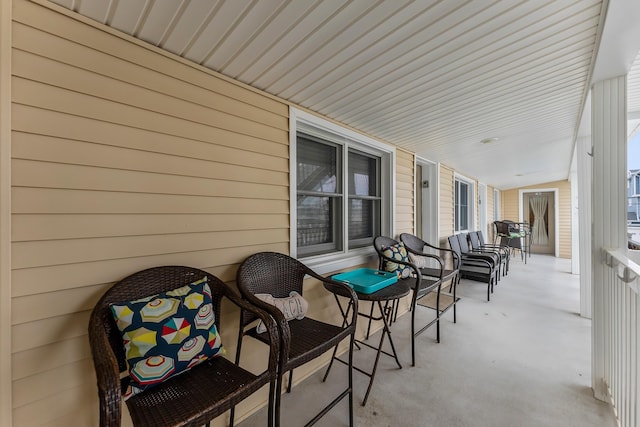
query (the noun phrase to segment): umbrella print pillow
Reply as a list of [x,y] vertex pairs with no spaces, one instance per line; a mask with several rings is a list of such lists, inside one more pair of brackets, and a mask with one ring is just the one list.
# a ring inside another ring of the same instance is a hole
[[222,354],[223,350],[215,323],[215,319],[209,286],[206,277],[189,285],[156,295],[133,301],[111,304],[111,310],[122,335],[129,372],[130,381],[124,397],[126,399],[183,372],[208,359]]

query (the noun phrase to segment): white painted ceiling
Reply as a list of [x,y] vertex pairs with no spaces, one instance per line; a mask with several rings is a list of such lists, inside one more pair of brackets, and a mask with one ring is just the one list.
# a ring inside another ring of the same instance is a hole
[[[596,57],[603,16],[603,0],[514,1],[401,0],[51,0],[57,4],[209,68],[417,153],[426,159],[442,162],[458,171],[504,189],[568,178],[574,141]],[[483,145],[480,140],[493,136],[499,141]]]

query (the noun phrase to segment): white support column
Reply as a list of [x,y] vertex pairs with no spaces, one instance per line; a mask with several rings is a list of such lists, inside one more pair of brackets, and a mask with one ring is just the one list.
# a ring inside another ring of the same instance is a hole
[[593,146],[592,215],[593,227],[591,253],[593,272],[592,281],[593,295],[592,350],[592,386],[597,399],[608,400],[606,386],[608,380],[605,367],[611,362],[605,349],[610,347],[611,340],[616,338],[608,334],[609,328],[606,318],[606,310],[610,309],[610,302],[603,289],[607,272],[602,253],[602,248],[626,248],[626,177],[627,161],[626,120],[626,76],[620,76],[595,83],[592,87],[592,142]]
[[12,370],[11,357],[12,353],[11,324],[12,293],[11,288],[11,44],[11,40],[12,0],[1,0],[0,5],[0,426],[12,426]]
[[592,220],[592,212],[591,208],[592,204],[592,152],[591,136],[578,138],[576,146],[578,173],[578,194],[579,228],[579,255],[580,259],[579,263],[580,271],[580,315],[587,318],[592,318],[592,262],[591,258]]
[[[574,150],[574,155],[570,172],[571,198],[571,234],[572,238],[571,265],[571,274],[580,274],[580,250],[579,229],[579,193],[578,186],[577,157],[577,150]],[[581,288],[581,309],[582,307],[582,286]]]

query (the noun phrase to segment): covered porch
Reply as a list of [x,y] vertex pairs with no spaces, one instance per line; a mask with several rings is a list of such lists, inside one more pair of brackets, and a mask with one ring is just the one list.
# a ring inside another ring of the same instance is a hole
[[[307,10],[304,2],[282,1],[282,9],[267,2],[153,2],[9,0],[0,7],[0,324],[0,425],[36,426],[98,425],[99,407],[87,331],[88,316],[99,297],[115,282],[138,270],[161,265],[188,265],[203,269],[234,287],[238,266],[247,256],[265,250],[292,254],[325,275],[376,263],[369,240],[378,234],[394,237],[406,231],[442,244],[453,233],[486,229],[493,219],[522,220],[521,193],[551,189],[556,198],[557,258],[536,256],[526,265],[515,259],[510,276],[499,283],[491,303],[485,302],[483,285],[464,281],[457,325],[446,314],[439,345],[432,330],[419,337],[418,366],[409,368],[409,336],[406,313],[392,326],[404,367],[400,372],[383,358],[368,406],[358,407],[367,379],[356,375],[356,425],[554,425],[607,426],[613,422],[609,401],[619,410],[621,425],[636,427],[640,419],[638,341],[640,326],[637,268],[626,259],[625,183],[627,120],[639,117],[640,103],[630,65],[638,50],[638,4],[632,0],[525,2],[316,2]],[[325,183],[342,182],[341,193],[330,194],[342,208],[335,234],[323,233],[308,244],[298,213],[325,212],[295,202],[307,196],[323,197],[298,179],[298,164],[334,171]],[[283,412],[292,425],[302,425],[320,397],[342,377],[337,365],[328,384],[319,382],[326,358],[296,377],[294,396],[286,396]],[[244,426],[261,425],[265,396],[258,394],[237,412]],[[353,206],[378,208],[351,210],[348,175],[370,177],[377,191],[358,195]],[[345,425],[346,410],[333,410],[321,424]],[[237,330],[230,326],[222,332],[231,355]],[[326,301],[315,296],[310,282],[312,306],[320,311]],[[349,236],[359,223],[367,225],[364,235]],[[220,416],[212,425],[226,425],[228,416]],[[202,56],[186,55],[194,45]],[[231,25],[222,36],[220,21]],[[256,351],[253,365],[264,362]],[[237,322],[236,311],[224,315]],[[122,425],[132,425],[126,413]],[[155,42],[144,31],[158,35]]]
[[[361,404],[368,378],[355,373],[355,424],[362,426],[519,426],[523,427],[554,426],[605,427],[616,426],[609,404],[594,399],[591,387],[591,362],[590,353],[591,321],[579,315],[580,303],[579,276],[570,273],[570,260],[534,254],[525,265],[515,256],[510,273],[497,286],[491,302],[487,303],[483,284],[463,279],[459,288],[462,298],[458,306],[458,322],[453,324],[451,311],[444,316],[441,344],[435,342],[435,326],[418,338],[416,367],[410,367],[410,317],[407,313],[392,325],[392,333],[403,367],[400,371],[390,357],[382,357],[369,400],[364,408]],[[346,368],[336,365],[326,383],[321,382],[325,369],[319,370],[293,389],[291,394],[283,398],[283,420],[290,419],[292,425],[301,425],[294,420],[305,420],[324,404],[323,395],[332,396],[346,381]],[[336,408],[324,417],[319,425],[330,426],[347,426],[346,401],[343,409]],[[366,348],[355,353],[355,364],[369,369],[376,354]],[[264,425],[265,414],[263,409],[239,424],[240,427],[255,427]],[[431,314],[431,310],[419,310],[419,315],[426,321]],[[377,344],[380,331],[369,339]]]

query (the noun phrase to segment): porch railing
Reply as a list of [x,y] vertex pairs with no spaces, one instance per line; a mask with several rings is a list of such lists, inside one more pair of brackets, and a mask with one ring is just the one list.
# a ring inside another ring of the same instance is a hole
[[593,318],[593,322],[605,322],[602,329],[605,333],[604,365],[604,380],[620,426],[625,427],[635,427],[640,426],[640,393],[638,389],[640,382],[640,266],[628,257],[624,250],[605,249],[603,255],[608,268],[605,275],[604,292],[604,316],[600,319]]

